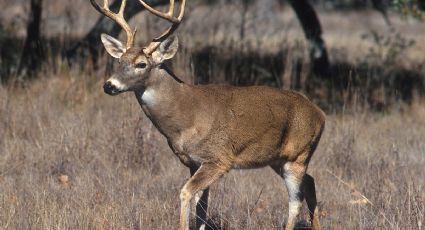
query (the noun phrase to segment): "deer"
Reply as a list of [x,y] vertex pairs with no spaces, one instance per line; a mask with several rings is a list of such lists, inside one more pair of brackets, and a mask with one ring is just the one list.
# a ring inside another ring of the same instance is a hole
[[122,0],[118,13],[111,12],[108,0],[103,0],[103,7],[94,0],[89,0],[94,8],[120,25],[126,33],[127,39],[126,44],[108,35],[102,34],[101,39],[108,54],[119,61],[117,69],[103,85],[104,93],[114,96],[126,92],[133,92],[144,113],[166,139],[170,148],[184,166],[189,167],[190,177],[180,192],[180,209],[179,230],[189,230],[190,205],[194,196],[196,203],[196,229],[204,229],[207,223],[207,215],[209,188],[212,184],[233,169],[248,169],[269,167],[282,178],[287,189],[289,200],[287,221],[285,229],[293,229],[303,201],[307,203],[312,229],[316,230],[320,228],[314,178],[307,173],[308,164],[318,144],[325,125],[325,113],[301,93],[264,86],[250,86],[242,87],[222,85],[193,85],[183,82],[167,67],[166,62],[174,57],[178,49],[178,38],[173,34],[179,26],[184,16],[186,0],[180,0],[178,15],[174,15],[175,0],[171,0],[167,13],[152,8],[143,0],[138,0],[150,13],[171,23],[170,27],[144,47],[135,47],[136,29],[132,30],[123,15],[127,0]]

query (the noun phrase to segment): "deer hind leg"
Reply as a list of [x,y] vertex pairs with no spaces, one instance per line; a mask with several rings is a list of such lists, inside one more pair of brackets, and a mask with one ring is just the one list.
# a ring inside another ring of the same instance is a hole
[[301,189],[303,194],[304,194],[310,214],[311,222],[311,226],[312,230],[318,230],[320,229],[319,216],[319,211],[317,206],[317,202],[315,188],[314,178],[308,174],[306,174],[303,179],[303,183]]
[[276,173],[277,173],[284,179],[288,193],[289,198],[288,213],[288,218],[287,223],[285,229],[290,230],[294,229],[296,219],[299,213],[304,197],[303,193],[301,189],[304,175],[306,168],[305,166],[294,162],[287,162],[281,166],[272,166]]
[[190,206],[190,202],[193,196],[198,192],[203,190],[207,188],[214,182],[226,173],[229,169],[217,164],[204,163],[195,173],[183,187],[180,194],[181,205],[180,220],[180,225],[179,230],[189,230],[189,220]]
[[[196,211],[196,225],[195,229],[198,230],[204,230],[206,226],[207,222],[208,199],[209,195],[209,186],[202,191],[200,191],[195,195]],[[194,166],[190,168],[191,177],[192,176],[193,176],[199,168],[199,166]]]
[[317,203],[315,189],[315,185],[313,177],[305,173],[306,167],[295,162],[287,162],[282,166],[272,166],[273,170],[281,176],[285,181],[289,196],[289,214],[286,229],[294,229],[295,221],[300,209],[302,201],[306,199],[307,204],[310,214],[311,222],[311,226],[312,230],[319,230],[320,228],[318,213]]

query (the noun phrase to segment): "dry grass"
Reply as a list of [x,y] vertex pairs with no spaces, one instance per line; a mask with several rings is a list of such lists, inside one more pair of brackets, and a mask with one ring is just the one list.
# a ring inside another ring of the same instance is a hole
[[[165,141],[143,114],[132,94],[111,97],[102,93],[101,82],[90,76],[81,77],[76,73],[66,71],[55,77],[45,77],[24,87],[0,87],[0,194],[0,229],[162,229],[175,228],[178,221],[179,190],[189,175],[188,171],[169,150]],[[349,114],[329,115],[326,129],[309,171],[316,179],[321,211],[321,220],[325,229],[422,229],[425,219],[425,173],[423,169],[425,162],[425,128],[423,103],[418,103],[404,112],[394,111],[389,114],[376,114],[359,111],[354,115]],[[212,187],[210,216],[216,225],[231,229],[278,229],[284,226],[287,210],[287,195],[281,179],[269,169],[233,171]],[[299,219],[302,227],[307,218],[306,207]]]

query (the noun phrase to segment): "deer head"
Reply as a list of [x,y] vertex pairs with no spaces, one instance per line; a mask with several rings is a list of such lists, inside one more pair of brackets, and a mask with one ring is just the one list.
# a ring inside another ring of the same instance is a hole
[[109,0],[103,0],[103,7],[99,6],[94,0],[89,0],[97,11],[118,23],[126,33],[127,37],[127,41],[125,45],[120,41],[106,34],[101,34],[101,40],[107,52],[113,57],[120,60],[118,70],[104,83],[104,92],[110,95],[116,95],[128,91],[133,91],[144,87],[146,81],[149,77],[152,70],[159,67],[164,61],[172,58],[178,50],[178,40],[176,36],[170,36],[178,27],[184,15],[184,11],[186,0],[182,0],[180,4],[180,12],[177,18],[174,15],[174,0],[170,0],[170,6],[168,12],[164,13],[156,10],[147,5],[143,0],[139,0],[142,5],[151,13],[172,23],[170,27],[158,37],[154,38],[150,44],[146,47],[135,47],[134,42],[136,33],[136,29],[132,30],[124,17],[124,12],[126,4],[126,0],[122,0],[122,2],[118,13],[113,13],[109,8]]

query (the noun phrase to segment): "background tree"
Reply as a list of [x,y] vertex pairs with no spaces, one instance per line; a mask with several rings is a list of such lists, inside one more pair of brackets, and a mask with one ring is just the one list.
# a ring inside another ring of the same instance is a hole
[[41,22],[42,10],[42,0],[30,0],[30,14],[27,25],[27,35],[25,40],[23,49],[18,69],[18,75],[24,75],[28,77],[33,77],[38,71],[45,57],[41,40],[40,26]]
[[253,0],[240,0],[242,3],[241,21],[240,29],[239,33],[240,39],[243,39],[245,36],[245,30],[246,24],[247,14],[250,4],[251,4],[255,1]]
[[312,63],[312,72],[319,76],[324,76],[328,77],[329,69],[329,61],[326,46],[324,41],[322,38],[322,30],[321,25],[316,12],[311,4],[308,0],[288,0],[294,10],[302,26],[305,35],[310,45],[310,59]]

